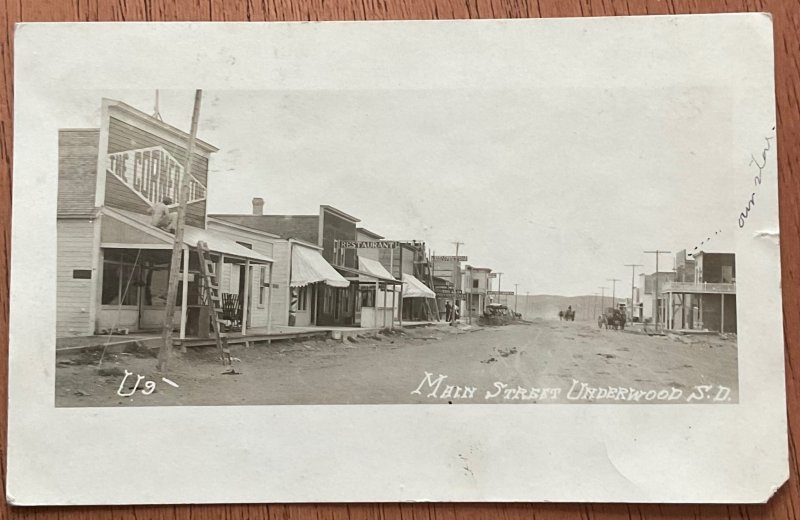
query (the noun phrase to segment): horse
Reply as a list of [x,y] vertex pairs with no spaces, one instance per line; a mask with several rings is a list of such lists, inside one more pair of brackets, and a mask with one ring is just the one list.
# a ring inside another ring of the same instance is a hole
[[575,317],[575,312],[573,309],[569,308],[563,313],[564,315],[564,319],[567,321],[574,321]]
[[[624,330],[626,322],[626,318],[624,313],[618,309],[613,309],[609,308],[605,315],[601,316],[605,325],[606,329],[612,328],[614,330]],[[601,321],[598,321],[599,326]]]

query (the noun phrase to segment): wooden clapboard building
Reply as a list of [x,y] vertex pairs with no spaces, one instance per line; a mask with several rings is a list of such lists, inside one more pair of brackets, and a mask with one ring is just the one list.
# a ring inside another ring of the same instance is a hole
[[[112,330],[145,331],[163,328],[170,259],[175,235],[152,225],[151,207],[166,196],[177,202],[189,137],[187,133],[119,101],[104,99],[98,129],[64,129],[59,132],[59,186],[57,216],[57,336],[88,335]],[[190,192],[186,215],[186,228],[175,323],[179,325],[181,336],[208,336],[208,311],[199,304],[199,264],[194,249],[199,241],[207,242],[220,272],[237,273],[239,282],[225,297],[227,319],[232,327],[260,326],[269,324],[269,312],[253,313],[251,305],[254,296],[269,298],[273,251],[267,246],[257,248],[206,228],[206,209],[209,161],[216,148],[198,138],[191,161]]]
[[330,206],[322,205],[317,215],[264,215],[262,198],[254,198],[252,214],[215,214],[210,216],[216,221],[224,222],[270,234],[287,241],[288,271],[286,278],[289,288],[288,326],[361,326],[359,279],[369,274],[359,270],[356,249],[336,248],[337,240],[356,240],[358,219]]

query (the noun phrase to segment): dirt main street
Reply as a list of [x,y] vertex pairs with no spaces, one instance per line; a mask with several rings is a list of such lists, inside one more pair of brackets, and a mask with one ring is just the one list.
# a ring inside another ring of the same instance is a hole
[[[325,340],[284,341],[266,345],[233,348],[235,375],[226,375],[214,348],[193,349],[175,356],[166,375],[156,373],[154,352],[142,351],[106,355],[98,368],[99,352],[58,357],[56,375],[56,406],[238,405],[301,404],[490,403],[693,403],[708,402],[735,403],[738,399],[736,338],[716,335],[658,336],[600,329],[589,323],[536,320],[502,327],[435,326],[358,338],[356,342]],[[138,374],[145,377],[136,385]]]

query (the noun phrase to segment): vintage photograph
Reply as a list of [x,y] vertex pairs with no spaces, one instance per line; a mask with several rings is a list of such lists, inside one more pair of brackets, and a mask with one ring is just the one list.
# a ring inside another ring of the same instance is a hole
[[[343,404],[651,404],[738,403],[736,261],[737,211],[729,172],[731,127],[723,125],[730,102],[724,90],[707,87],[663,88],[377,91],[72,91],[59,109],[58,158],[55,404],[60,407]],[[766,134],[763,149],[752,152],[755,174],[771,152],[774,134]]]
[[[766,14],[493,20],[273,23],[24,24],[15,30],[14,161],[9,325],[8,496],[13,504],[330,503],[485,502],[762,503],[788,478],[784,353],[772,19]],[[108,480],[121,469],[141,468],[135,486]]]

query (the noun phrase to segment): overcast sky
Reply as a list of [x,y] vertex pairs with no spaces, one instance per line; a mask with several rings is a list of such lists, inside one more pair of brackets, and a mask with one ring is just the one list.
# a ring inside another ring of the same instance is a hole
[[[596,293],[608,278],[619,278],[618,295],[629,294],[631,271],[624,264],[644,264],[648,272],[655,270],[654,256],[642,252],[651,249],[691,249],[709,236],[719,241],[733,233],[737,214],[729,178],[731,159],[729,101],[718,89],[611,90],[586,88],[577,90],[319,91],[204,91],[198,136],[221,149],[211,157],[208,208],[209,213],[250,213],[253,196],[265,199],[265,214],[316,214],[320,204],[329,204],[362,220],[360,225],[389,238],[425,240],[436,254],[454,254],[456,239],[471,264],[503,272],[503,290],[519,284],[519,293],[577,295]],[[73,92],[52,102],[61,128],[99,126],[101,96],[116,98],[150,114],[153,110],[155,92]],[[160,107],[163,121],[189,131],[194,92],[162,91]],[[662,256],[660,268],[672,269],[672,256]]]

